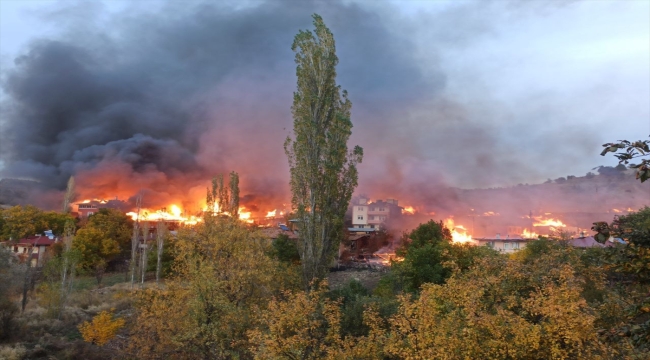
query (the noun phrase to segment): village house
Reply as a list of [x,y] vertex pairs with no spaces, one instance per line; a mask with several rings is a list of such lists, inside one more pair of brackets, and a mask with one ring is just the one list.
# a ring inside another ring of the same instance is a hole
[[115,199],[107,200],[90,200],[75,204],[77,207],[76,212],[80,218],[85,218],[96,213],[101,209],[106,208],[111,208],[120,210],[125,211],[129,206],[122,200],[120,200],[116,197]]
[[479,238],[473,239],[477,245],[482,246],[487,246],[491,248],[500,252],[507,253],[512,253],[524,248],[525,248],[527,243],[536,239],[524,238],[517,236],[506,235],[506,237],[502,237],[498,233],[495,237],[491,238]]
[[28,261],[32,267],[40,267],[44,265],[45,261],[45,255],[47,250],[58,241],[58,238],[54,237],[51,231],[47,231],[42,235],[38,235],[30,236],[14,241],[6,243],[6,246],[11,248],[11,251],[22,261]]
[[352,206],[352,227],[348,231],[357,232],[373,232],[383,228],[388,220],[401,216],[403,208],[398,205],[398,201],[394,199],[380,200],[369,203],[367,198],[361,197]]

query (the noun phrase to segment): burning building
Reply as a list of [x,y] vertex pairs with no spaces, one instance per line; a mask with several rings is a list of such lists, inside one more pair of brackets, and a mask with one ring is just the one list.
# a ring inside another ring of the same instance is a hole
[[378,200],[371,202],[366,197],[362,197],[352,204],[352,227],[350,231],[358,230],[368,232],[375,231],[384,227],[389,220],[398,218],[402,213],[403,208],[398,205],[398,201],[394,199]]
[[115,197],[115,199],[107,200],[101,200],[97,199],[89,200],[85,200],[80,203],[75,204],[76,208],[75,210],[77,214],[80,218],[86,218],[102,209],[106,208],[115,209],[125,212],[128,210],[129,206],[126,202]]

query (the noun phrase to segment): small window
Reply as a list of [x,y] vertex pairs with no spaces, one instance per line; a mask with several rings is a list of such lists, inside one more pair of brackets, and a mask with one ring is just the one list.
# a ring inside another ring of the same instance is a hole
[[362,215],[359,215],[358,218],[358,220],[363,220],[364,219]]
[[519,244],[520,243],[516,242],[512,244],[512,248],[515,249],[519,249]]
[[508,248],[509,250],[509,246],[510,244],[506,242],[505,244],[504,242],[503,248],[507,250]]
[[385,209],[383,208],[379,208],[380,213],[381,212],[385,211]]
[[363,207],[358,207],[359,212],[360,211],[363,211]]

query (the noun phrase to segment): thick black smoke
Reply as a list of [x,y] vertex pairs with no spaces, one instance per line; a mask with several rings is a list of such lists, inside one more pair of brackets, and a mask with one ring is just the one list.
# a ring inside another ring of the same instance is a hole
[[[295,67],[291,44],[298,30],[312,28],[311,14],[320,13],[335,35],[339,60],[338,81],[350,94],[354,127],[350,145],[360,144],[367,154],[360,168],[360,191],[376,196],[393,197],[409,201],[453,203],[456,196],[445,190],[448,183],[477,186],[498,182],[517,183],[544,172],[536,162],[519,153],[530,155],[533,147],[540,157],[552,146],[549,139],[559,139],[574,158],[582,156],[601,140],[591,138],[585,129],[532,129],[529,124],[544,124],[544,116],[557,116],[552,110],[540,111],[530,98],[530,120],[510,121],[511,113],[495,104],[458,102],[446,91],[447,75],[430,55],[425,68],[407,23],[389,7],[337,1],[267,1],[237,8],[218,2],[170,2],[159,9],[128,8],[117,13],[104,12],[93,3],[63,3],[43,16],[61,30],[59,35],[33,40],[1,78],[6,100],[2,105],[1,159],[5,162],[0,177],[26,177],[41,180],[54,189],[62,189],[70,175],[76,174],[84,196],[132,195],[142,188],[161,203],[186,196],[188,201],[202,195],[212,174],[234,170],[240,172],[243,195],[272,202],[288,202],[288,167],[282,144],[292,127],[290,108],[295,84]],[[489,35],[491,29],[477,13],[491,7],[477,6],[471,10],[464,6],[450,12],[417,18],[431,28],[431,54],[447,47],[466,46],[474,38]],[[550,167],[556,166],[551,155],[546,160]]]
[[[374,13],[359,6],[332,2],[272,2],[237,10],[206,2],[183,7],[174,4],[155,12],[112,14],[111,29],[104,28],[90,17],[79,32],[69,29],[57,38],[35,39],[4,75],[2,86],[9,99],[4,104],[5,129],[2,134],[4,169],[2,175],[44,180],[56,188],[62,188],[70,174],[96,170],[103,164],[126,166],[133,174],[163,174],[172,180],[192,173],[204,181],[213,173],[232,169],[240,171],[248,191],[286,192],[286,164],[281,145],[291,126],[290,107],[295,80],[291,41],[299,29],[311,28],[311,13],[320,12],[335,33],[340,58],[339,79],[352,95],[358,113],[368,115],[355,117],[356,130],[362,132],[366,126],[389,126],[390,118],[381,115],[398,106],[405,106],[422,94],[432,94],[444,84],[443,77],[434,82],[424,79],[412,58],[409,42],[391,33]],[[70,10],[50,15],[50,20],[68,27]]]

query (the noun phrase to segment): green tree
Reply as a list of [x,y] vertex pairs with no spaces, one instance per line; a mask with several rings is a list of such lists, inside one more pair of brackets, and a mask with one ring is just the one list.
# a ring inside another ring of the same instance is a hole
[[230,191],[230,209],[229,211],[233,218],[239,218],[239,174],[233,171],[230,174],[230,179],[229,183]]
[[2,235],[4,238],[17,240],[30,235],[34,235],[42,232],[47,229],[48,225],[45,219],[43,211],[32,205],[25,206],[15,206],[3,211],[4,222],[2,230]]
[[246,334],[254,325],[254,310],[257,306],[264,308],[266,303],[286,285],[277,271],[277,263],[266,254],[270,251],[268,240],[260,233],[252,231],[244,224],[229,217],[213,217],[193,228],[181,228],[174,243],[175,250],[174,273],[165,283],[164,287],[146,289],[138,294],[137,319],[134,323],[131,349],[135,358],[178,359],[248,359],[250,345]]
[[[636,169],[636,178],[643,182],[644,182],[650,178],[650,140],[641,141],[641,140],[633,142],[626,140],[620,140],[616,143],[609,143],[603,144],[604,149],[601,153],[601,157],[610,152],[615,154],[614,156],[619,159],[619,165],[629,165],[630,168]],[[641,158],[639,163],[631,164],[629,162],[636,158]]]
[[404,284],[404,289],[409,292],[416,292],[423,283],[434,283],[439,284],[444,283],[445,279],[451,275],[451,269],[442,264],[445,260],[445,252],[450,249],[451,237],[450,231],[441,224],[432,220],[419,226],[404,238],[402,248],[398,250],[398,255],[404,257],[404,261],[394,264],[394,271],[398,273]]
[[300,262],[300,255],[295,241],[291,239],[285,234],[279,234],[277,238],[273,240],[272,245],[272,251],[271,253],[273,257],[282,262],[293,264],[296,264]]
[[357,146],[349,153],[347,143],[353,126],[350,117],[351,104],[347,95],[336,83],[336,67],[338,60],[335,51],[334,37],[319,15],[313,14],[315,31],[299,31],[292,45],[297,66],[297,88],[294,97],[292,109],[295,139],[287,138],[284,145],[290,168],[292,203],[297,215],[297,224],[301,240],[299,246],[305,286],[315,278],[323,278],[344,235],[344,216],[353,191],[357,184],[358,174],[356,165],[362,161],[363,149]]
[[94,274],[100,284],[106,267],[110,261],[115,259],[121,254],[126,258],[130,247],[132,220],[120,211],[113,209],[100,209],[97,214],[90,216],[86,225],[78,231],[72,242],[72,247],[81,253],[81,260],[79,264],[81,268]]

